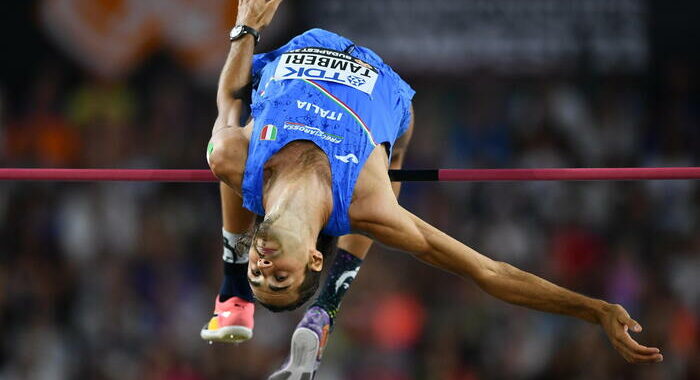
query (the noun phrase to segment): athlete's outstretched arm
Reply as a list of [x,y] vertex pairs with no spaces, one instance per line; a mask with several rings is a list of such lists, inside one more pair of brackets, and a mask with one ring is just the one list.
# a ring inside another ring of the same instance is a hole
[[[425,262],[458,275],[471,278],[484,290],[491,295],[507,302],[543,311],[574,316],[602,326],[616,350],[629,362],[643,363],[660,361],[664,359],[657,348],[642,346],[630,337],[628,329],[637,332],[641,332],[641,326],[619,305],[615,305],[570,291],[527,272],[518,269],[506,263],[495,261],[470,248],[430,225],[397,204],[384,203],[385,210],[372,222],[366,222],[360,227],[382,243],[398,249],[414,253],[417,258]],[[382,202],[389,202],[388,198]]]
[[[229,53],[219,79],[217,98],[218,115],[212,133],[212,137],[207,148],[207,160],[213,173],[222,181],[234,189],[240,189],[240,174],[237,170],[246,161],[248,138],[240,127],[240,123],[245,97],[243,93],[251,79],[251,72],[254,44],[254,38],[247,34],[236,40],[232,41]],[[236,25],[245,25],[260,31],[269,24],[282,0],[239,0]]]
[[[219,114],[214,128],[214,132],[221,128],[229,126],[239,126],[243,103],[240,94],[251,80],[251,70],[254,45],[254,39],[250,34],[232,42],[230,50],[219,79],[217,97],[217,103]],[[282,0],[239,0],[236,25],[246,25],[260,31],[270,23],[279,5]]]

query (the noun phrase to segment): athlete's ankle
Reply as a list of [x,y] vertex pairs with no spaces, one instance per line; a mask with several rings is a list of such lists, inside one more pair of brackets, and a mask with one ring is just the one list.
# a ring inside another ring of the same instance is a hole
[[311,307],[317,306],[326,311],[332,321],[337,314],[342,300],[359,270],[362,260],[343,249],[338,249],[337,253],[321,292],[319,296]]
[[219,301],[224,302],[233,297],[238,297],[249,302],[254,302],[254,297],[247,279],[247,264],[238,264],[224,263],[224,278],[219,293]]
[[224,250],[223,258],[224,264],[224,278],[219,293],[219,301],[224,302],[233,297],[238,297],[249,302],[254,302],[254,297],[247,279],[248,258],[247,251],[243,252],[236,252],[237,241],[243,236],[238,234],[234,234],[222,229]]

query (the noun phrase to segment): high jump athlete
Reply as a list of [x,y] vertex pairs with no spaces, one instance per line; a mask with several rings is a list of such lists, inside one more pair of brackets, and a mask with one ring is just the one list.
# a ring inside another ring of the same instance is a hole
[[[307,312],[293,336],[291,359],[274,375],[275,379],[309,378],[314,374],[332,320],[342,297],[372,242],[368,237],[390,247],[410,253],[419,260],[471,280],[489,294],[507,302],[547,312],[565,314],[601,325],[616,350],[630,363],[659,362],[663,358],[658,348],[642,346],[631,338],[627,329],[640,333],[642,327],[630,317],[623,307],[577,294],[503,262],[494,261],[454,239],[402,208],[397,201],[398,185],[393,187],[387,174],[390,166],[399,167],[412,130],[412,89],[370,49],[356,46],[348,39],[320,29],[311,29],[273,52],[252,56],[260,32],[270,23],[281,0],[239,0],[236,24],[231,34],[231,48],[220,77],[217,96],[218,114],[206,154],[212,172],[221,180],[224,240],[224,282],[215,306],[215,315],[200,333],[204,339],[218,341],[242,341],[252,337],[254,298],[275,312],[299,307],[315,292],[325,259],[317,243],[337,235],[340,250],[319,298]],[[251,227],[256,215],[262,218],[246,249],[242,237]],[[251,117],[247,123],[240,123],[252,87]]]

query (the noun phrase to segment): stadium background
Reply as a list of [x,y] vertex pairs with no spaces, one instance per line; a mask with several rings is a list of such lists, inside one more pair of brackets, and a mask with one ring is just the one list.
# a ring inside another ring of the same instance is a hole
[[[661,347],[666,361],[654,366],[629,366],[611,347],[598,327],[573,319],[530,311],[494,300],[468,282],[426,266],[401,253],[374,247],[342,307],[319,377],[323,379],[510,379],[587,378],[700,379],[700,188],[696,180],[613,183],[405,184],[400,200],[408,209],[473,247],[577,291],[623,304],[644,327],[640,342]],[[416,130],[406,168],[699,166],[700,128],[697,2],[624,0],[285,1],[273,25],[264,33],[260,51],[274,47],[307,28],[317,26],[340,32],[376,50],[415,87]],[[260,379],[281,363],[299,313],[275,315],[258,308],[254,340],[238,346],[207,345],[197,335],[208,316],[221,276],[220,221],[217,186],[210,184],[62,183],[1,183],[0,188],[0,379]],[[0,88],[0,165],[6,167],[163,168],[205,168],[204,149],[215,114],[215,80],[228,46],[226,35],[233,20],[233,2],[226,0],[45,0],[3,2],[3,53]]]

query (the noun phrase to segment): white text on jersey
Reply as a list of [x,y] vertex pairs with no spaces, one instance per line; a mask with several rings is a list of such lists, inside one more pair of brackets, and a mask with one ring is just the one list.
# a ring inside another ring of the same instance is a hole
[[323,118],[331,120],[340,121],[343,115],[341,112],[338,112],[326,110],[310,102],[300,101],[302,100],[297,100],[297,105],[299,109],[304,109],[307,111],[312,112],[318,115]]

